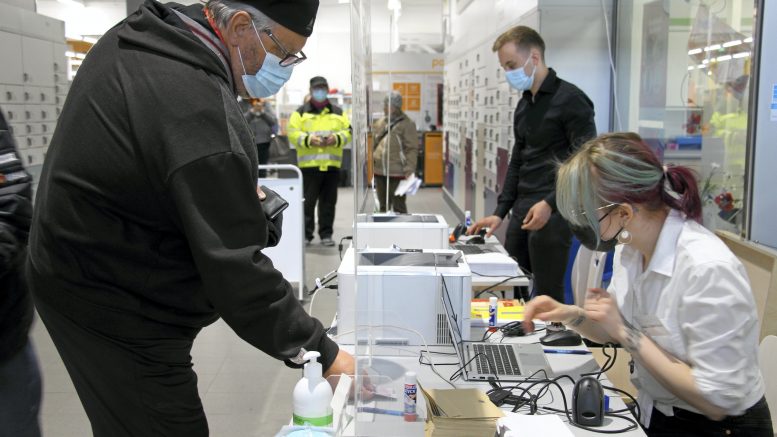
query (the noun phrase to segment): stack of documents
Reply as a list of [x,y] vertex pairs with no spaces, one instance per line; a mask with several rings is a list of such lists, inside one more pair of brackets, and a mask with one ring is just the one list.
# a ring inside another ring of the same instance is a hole
[[422,181],[421,179],[417,178],[415,174],[413,174],[408,177],[400,181],[393,195],[399,196],[408,195],[415,195],[421,185]]
[[492,403],[488,397],[483,391],[476,389],[448,389],[438,390],[432,389],[426,390],[421,388],[428,404],[428,423],[426,437],[493,437],[497,429],[496,424],[497,420],[504,416],[504,412]]

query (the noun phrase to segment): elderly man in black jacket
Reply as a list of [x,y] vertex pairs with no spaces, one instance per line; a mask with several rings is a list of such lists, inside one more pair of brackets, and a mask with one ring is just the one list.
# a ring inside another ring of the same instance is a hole
[[263,250],[277,242],[280,226],[266,219],[257,192],[257,152],[235,96],[263,98],[276,93],[305,55],[300,51],[313,30],[318,0],[212,0],[187,6],[148,0],[140,9],[107,32],[87,55],[72,85],[49,150],[38,190],[30,243],[29,276],[38,311],[64,361],[92,425],[94,436],[207,436],[208,430],[189,353],[198,331],[221,317],[244,340],[291,367],[301,367],[305,351],[319,351],[325,374],[353,373],[354,359],[328,338],[321,323],[308,315]]
[[0,109],[0,437],[40,437],[38,415],[41,399],[41,386],[38,362],[28,335],[33,316],[32,304],[23,275],[23,268],[27,250],[27,241],[32,213],[31,194],[31,176],[24,169],[8,124]]

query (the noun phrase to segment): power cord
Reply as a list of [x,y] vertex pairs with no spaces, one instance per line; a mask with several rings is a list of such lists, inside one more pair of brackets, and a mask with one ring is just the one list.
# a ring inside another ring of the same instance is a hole
[[[384,328],[389,328],[414,333],[420,338],[425,348],[423,351],[429,351],[430,349],[424,336],[418,331],[414,329],[392,325],[382,325],[361,325],[357,326],[357,329]],[[436,363],[431,359],[431,354],[427,354],[427,359],[429,360],[429,364],[433,373],[448,384],[453,388],[457,388],[455,384],[440,374],[436,368]],[[352,334],[356,332],[356,329],[348,331],[332,336],[333,340],[344,335]]]
[[340,260],[342,261],[343,257],[342,252],[344,247],[343,242],[343,241],[348,240],[353,240],[353,236],[345,236],[340,239],[338,247],[338,251]]
[[[514,279],[523,278],[527,278],[533,281],[533,276],[530,274],[523,274],[521,275],[517,275],[508,277],[484,289],[477,292],[474,297],[477,298],[483,294],[489,292],[495,288],[505,283]],[[487,277],[490,275],[478,275],[481,276]],[[501,277],[500,275],[495,277]]]

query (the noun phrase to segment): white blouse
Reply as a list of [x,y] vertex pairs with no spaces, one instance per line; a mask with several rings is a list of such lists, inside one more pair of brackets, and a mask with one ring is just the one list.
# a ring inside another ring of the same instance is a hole
[[[653,257],[647,269],[643,270],[642,254],[628,245],[619,245],[615,252],[612,282],[607,290],[616,297],[623,317],[671,355],[689,365],[697,387],[708,401],[726,411],[728,415],[741,415],[764,396],[765,388],[758,364],[758,340],[760,328],[753,296],[744,267],[720,239],[697,222],[687,219],[678,211],[672,210],[666,219],[658,239]],[[668,417],[673,415],[672,407],[679,407],[696,413],[700,412],[664,388],[636,359],[631,379],[639,391],[638,401],[642,414],[642,423],[648,426],[653,406]]]

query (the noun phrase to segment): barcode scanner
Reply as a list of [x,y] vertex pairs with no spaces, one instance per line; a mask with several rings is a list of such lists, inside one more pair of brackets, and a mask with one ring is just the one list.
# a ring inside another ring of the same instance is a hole
[[592,427],[602,426],[604,415],[604,396],[603,389],[599,380],[592,376],[586,376],[576,382],[573,393],[572,412],[572,417],[575,423],[581,426]]

